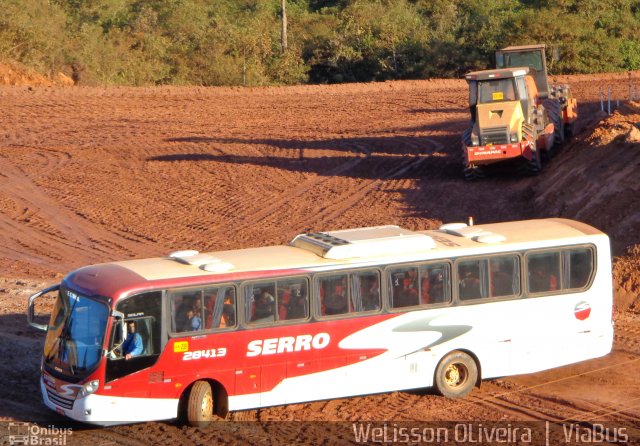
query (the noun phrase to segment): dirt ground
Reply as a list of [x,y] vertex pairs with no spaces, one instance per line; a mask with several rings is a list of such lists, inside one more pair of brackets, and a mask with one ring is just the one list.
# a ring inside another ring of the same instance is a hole
[[[26,297],[40,288],[55,283],[71,270],[91,263],[163,255],[175,249],[217,250],[285,243],[300,232],[388,224],[421,230],[473,216],[477,223],[552,216],[574,218],[593,224],[611,235],[614,253],[615,349],[608,357],[534,374],[486,381],[463,401],[446,400],[429,392],[399,392],[233,413],[210,429],[198,429],[163,422],[106,428],[77,427],[71,439],[74,443],[104,445],[237,443],[241,444],[354,443],[350,422],[409,423],[452,421],[487,422],[548,421],[556,425],[577,422],[590,428],[602,422],[628,423],[632,444],[640,433],[640,242],[640,127],[640,104],[628,101],[628,74],[557,77],[571,85],[579,101],[580,119],[576,134],[537,177],[517,177],[506,173],[474,183],[462,181],[460,135],[468,123],[467,88],[459,79],[276,88],[88,88],[18,85],[0,87],[0,355],[0,420],[54,422],[57,417],[41,404],[37,378],[44,336],[28,328],[25,318]],[[611,86],[614,99],[624,100],[611,117],[600,111],[600,92]],[[640,73],[633,73],[636,84],[640,83]]]

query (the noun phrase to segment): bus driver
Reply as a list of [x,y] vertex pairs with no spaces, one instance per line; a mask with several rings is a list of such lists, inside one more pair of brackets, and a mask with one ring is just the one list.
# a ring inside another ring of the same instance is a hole
[[136,332],[136,328],[135,321],[129,321],[127,325],[129,334],[128,335],[122,346],[122,350],[126,360],[139,355],[143,352],[143,346],[142,339],[139,333]]

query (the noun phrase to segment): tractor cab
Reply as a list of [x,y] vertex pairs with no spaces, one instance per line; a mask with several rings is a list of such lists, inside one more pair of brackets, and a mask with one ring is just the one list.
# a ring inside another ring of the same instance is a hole
[[[469,85],[469,103],[472,122],[479,124],[477,131],[482,134],[482,128],[494,128],[500,126],[516,127],[520,124],[512,121],[519,118],[523,121],[528,123],[532,121],[532,110],[538,99],[537,89],[528,67],[518,67],[514,68],[479,71],[468,73],[465,78]],[[503,143],[511,142],[511,137]]]
[[549,96],[549,88],[545,55],[545,45],[528,45],[524,46],[512,46],[496,51],[496,67],[499,69],[505,68],[528,67],[537,87],[540,97],[544,99]]

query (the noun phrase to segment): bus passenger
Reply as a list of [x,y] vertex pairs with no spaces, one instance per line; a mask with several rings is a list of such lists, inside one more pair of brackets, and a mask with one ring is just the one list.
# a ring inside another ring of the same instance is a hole
[[445,302],[444,287],[444,276],[443,272],[439,271],[435,271],[430,274],[429,281],[429,303],[440,303]]
[[343,285],[339,284],[335,286],[335,287],[332,293],[325,297],[324,300],[325,315],[335,315],[347,313],[349,311],[348,306],[348,302]]
[[509,296],[514,294],[514,290],[513,283],[514,278],[512,274],[505,272],[497,262],[492,262],[491,270],[491,282],[492,296],[496,297],[505,296]]
[[253,315],[251,319],[252,322],[275,321],[275,314],[274,310],[275,298],[264,288],[254,301]]
[[558,280],[556,276],[549,271],[549,269],[543,259],[534,259],[530,262],[529,283],[529,291],[534,293],[538,292],[555,291],[558,289]]
[[199,331],[202,327],[202,319],[196,311],[196,306],[192,309],[188,310],[187,315],[188,320],[187,331]]
[[122,345],[122,351],[126,360],[128,360],[135,356],[139,356],[143,351],[143,343],[140,334],[136,332],[136,325],[135,321],[130,321],[127,323],[128,331],[128,335],[126,339]]
[[205,318],[204,316],[205,324],[205,329],[213,328],[213,314],[215,306],[216,296],[209,294],[205,295]]
[[292,291],[289,303],[287,305],[287,309],[286,311],[287,315],[286,319],[301,319],[307,317],[307,309],[306,298],[298,289],[293,292]]
[[235,326],[236,322],[235,303],[235,291],[232,289],[228,289],[225,295],[221,319],[219,327],[220,328],[230,327]]
[[406,271],[402,283],[402,287],[397,295],[394,294],[394,307],[399,307],[414,306],[419,304],[419,297],[417,287],[417,270],[413,268]]
[[363,307],[364,311],[371,311],[380,309],[380,290],[379,279],[377,275],[369,279],[370,283],[369,285],[363,294]]
[[422,277],[421,280],[421,293],[420,304],[424,305],[430,303],[431,301],[431,283],[429,277]]
[[235,309],[233,305],[225,303],[223,309],[220,323],[219,328],[231,327],[235,326]]
[[288,319],[288,305],[291,300],[291,294],[290,290],[286,289],[279,289],[277,295],[278,293],[278,320],[284,320]]
[[176,299],[176,303],[179,302],[175,311],[175,323],[176,331],[180,332],[189,331],[191,330],[190,325],[190,319],[188,313],[190,310],[193,311],[193,307],[192,298],[188,296],[178,296]]
[[467,268],[462,269],[461,274],[462,279],[460,281],[460,285],[459,289],[460,293],[460,298],[464,300],[472,299],[476,299],[481,297],[480,287],[480,283],[479,279],[477,275],[472,268],[467,267]]

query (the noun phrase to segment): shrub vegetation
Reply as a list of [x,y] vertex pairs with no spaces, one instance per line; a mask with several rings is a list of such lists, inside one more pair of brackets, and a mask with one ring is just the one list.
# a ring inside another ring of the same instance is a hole
[[551,51],[560,54],[559,61],[549,60],[551,73],[589,73],[640,69],[640,0],[421,0],[287,0],[288,46],[286,52],[281,49],[281,0],[4,0],[0,24],[0,61],[16,61],[43,74],[66,73],[84,85],[269,85],[379,81],[393,79],[416,79],[434,77],[459,77],[467,71],[491,67],[493,50],[507,45],[545,43]]

